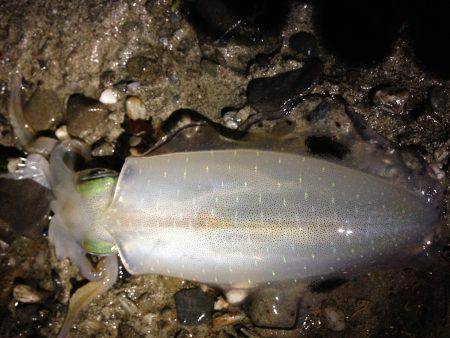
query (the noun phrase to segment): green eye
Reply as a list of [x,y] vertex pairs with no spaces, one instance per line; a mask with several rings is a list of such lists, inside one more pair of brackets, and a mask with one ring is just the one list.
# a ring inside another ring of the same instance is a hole
[[105,169],[92,169],[78,173],[78,178],[77,191],[85,197],[90,197],[113,191],[117,181],[117,173],[113,171]]
[[77,185],[77,191],[81,194],[86,197],[100,194],[106,192],[104,191],[109,191],[110,188],[115,186],[117,179],[116,177],[104,177],[102,178],[98,178],[83,182]]
[[109,255],[113,253],[114,253],[114,245],[111,243],[104,241],[95,240],[91,239],[86,239],[82,241],[82,246],[85,251],[91,254],[102,256],[103,255]]

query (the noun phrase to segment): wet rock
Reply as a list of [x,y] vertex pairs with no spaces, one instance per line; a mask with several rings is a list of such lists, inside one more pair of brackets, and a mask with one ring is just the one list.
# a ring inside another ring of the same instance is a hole
[[252,295],[247,309],[247,313],[253,324],[259,327],[286,329],[292,328],[296,324],[299,302],[299,293],[294,289],[288,289],[265,288]]
[[331,306],[326,306],[322,311],[323,315],[324,315],[327,327],[333,331],[343,331],[345,328],[345,316],[343,312],[341,310]]
[[13,291],[13,295],[16,300],[20,302],[29,304],[36,303],[40,302],[42,299],[42,294],[37,291],[30,286],[28,285],[23,284],[19,284],[14,287]]
[[150,115],[147,111],[144,104],[140,98],[136,96],[131,96],[126,99],[126,113],[128,117],[132,120],[147,120],[150,116],[148,115]]
[[58,125],[63,116],[63,105],[61,100],[55,92],[38,88],[32,95],[24,108],[24,116],[26,120],[31,126],[34,131],[41,131],[51,129]]
[[314,110],[307,114],[306,119],[311,122],[317,122],[327,117],[327,116],[330,112],[332,108],[331,104],[326,100],[319,103]]
[[126,68],[129,75],[133,80],[145,81],[149,83],[155,80],[155,78],[159,77],[163,74],[161,64],[154,58],[141,55],[137,55],[129,59],[126,65]]
[[72,94],[69,98],[67,105],[66,120],[67,129],[70,135],[80,138],[84,138],[88,134],[94,130],[98,126],[105,122],[109,112],[106,106],[97,100],[87,97],[81,94]]
[[410,92],[406,89],[393,86],[384,86],[380,88],[375,89],[372,95],[372,102],[377,106],[382,109],[386,111],[394,114],[398,114],[402,115],[406,113],[405,106],[410,96]]
[[295,106],[295,101],[302,94],[310,88],[319,80],[323,66],[321,61],[317,59],[311,59],[305,63],[303,67],[299,69],[283,73],[270,77],[258,78],[249,82],[247,89],[247,100],[251,107],[263,115],[268,119],[275,119],[284,116],[289,110],[291,104]]
[[[50,191],[31,179],[19,180],[0,178],[0,218],[9,225],[12,233],[32,237],[37,237],[41,235],[43,230],[48,225],[48,217],[50,210],[49,204],[53,197]],[[26,207],[26,212],[23,211]]]
[[212,293],[206,293],[197,287],[193,289],[184,289],[177,292],[174,297],[176,303],[177,315],[179,322],[185,325],[197,325],[211,322],[212,314],[214,303],[214,298]]
[[296,52],[301,58],[305,58],[312,57],[317,55],[317,43],[316,39],[313,34],[306,32],[299,32],[292,35],[289,39],[289,48]]

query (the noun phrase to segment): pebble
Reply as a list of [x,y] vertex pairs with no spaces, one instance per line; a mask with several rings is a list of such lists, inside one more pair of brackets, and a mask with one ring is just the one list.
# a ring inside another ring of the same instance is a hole
[[291,329],[296,323],[299,304],[299,292],[294,289],[292,290],[288,288],[283,289],[271,288],[264,288],[252,295],[246,312],[254,325],[260,327],[284,329]]
[[406,114],[405,106],[410,96],[409,90],[403,88],[392,86],[385,86],[378,89],[376,89],[372,96],[372,100],[375,105],[384,110],[391,113],[396,114],[402,115]]
[[50,90],[46,90],[38,88],[32,95],[24,108],[24,117],[34,131],[40,131],[52,129],[62,120],[63,114],[63,105],[60,99],[56,93]]
[[286,115],[286,102],[293,101],[310,88],[318,81],[322,73],[323,65],[321,61],[317,59],[311,59],[306,62],[302,68],[283,73],[270,77],[259,78],[251,80],[247,88],[247,102],[258,112],[263,114],[266,119],[275,119],[280,118]]
[[94,148],[91,152],[91,155],[94,156],[110,156],[114,154],[115,150],[115,145],[111,143],[107,142],[103,142],[98,146]]
[[298,53],[300,57],[305,58],[315,56],[317,55],[317,43],[316,39],[313,34],[306,32],[302,31],[294,34],[289,38],[289,48],[293,50],[294,52]]
[[132,120],[146,120],[149,118],[149,114],[148,114],[144,104],[140,98],[136,96],[131,96],[126,99],[126,113],[128,117]]
[[136,92],[140,87],[140,83],[135,81],[133,82],[132,82],[127,85],[127,89],[132,92]]
[[340,310],[336,308],[331,306],[326,306],[322,311],[325,318],[325,320],[327,327],[333,331],[343,331],[345,328],[345,317],[344,313]]
[[118,100],[118,94],[114,89],[108,88],[102,92],[100,97],[99,100],[102,103],[112,105],[112,104],[116,104]]
[[191,289],[183,289],[175,293],[174,297],[176,305],[177,317],[180,323],[187,325],[197,325],[211,322],[214,303],[214,298],[212,293],[205,293],[199,288],[193,288]]
[[88,132],[94,129],[99,125],[105,122],[105,121],[108,116],[109,112],[106,106],[102,103],[94,99],[85,96],[81,94],[74,94],[70,96],[67,104],[66,119],[67,130],[70,135],[81,138]]
[[236,129],[238,128],[241,121],[236,117],[236,113],[233,111],[229,111],[231,112],[228,112],[223,115],[223,121],[225,126],[230,129]]
[[131,147],[135,147],[139,145],[142,141],[142,137],[137,136],[133,135],[129,138],[129,144]]
[[16,300],[20,302],[29,304],[36,303],[40,302],[42,299],[42,295],[37,291],[31,287],[27,285],[23,284],[19,284],[14,287],[13,292],[13,296]]
[[55,131],[55,135],[57,138],[57,139],[61,141],[68,140],[70,137],[67,130],[67,126],[66,125],[62,125]]
[[214,310],[217,311],[223,310],[228,308],[229,307],[229,303],[222,297],[218,297],[214,304]]

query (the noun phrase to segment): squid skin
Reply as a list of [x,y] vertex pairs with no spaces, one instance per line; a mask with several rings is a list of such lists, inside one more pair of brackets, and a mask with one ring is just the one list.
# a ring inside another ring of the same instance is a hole
[[[439,194],[430,198],[425,192],[403,187],[388,179],[325,160],[279,151],[249,149],[225,149],[183,152],[127,159],[119,176],[111,172],[76,173],[65,163],[68,153],[87,154],[81,143],[71,140],[57,146],[50,159],[50,183],[56,198],[51,205],[54,214],[48,231],[58,259],[68,257],[91,282],[76,292],[70,301],[67,317],[59,338],[66,335],[79,313],[90,301],[113,285],[117,275],[117,252],[130,274],[160,274],[219,286],[229,290],[253,288],[274,282],[312,280],[331,274],[357,273],[381,264],[391,263],[423,252],[439,234],[441,209]],[[106,256],[104,270],[97,273],[86,257],[86,253]],[[424,179],[418,184],[422,190]],[[432,180],[428,189],[433,190]]]
[[128,158],[120,174],[113,198],[104,215],[106,229],[113,239],[124,265],[131,274],[155,273],[212,284],[245,287],[254,287],[264,283],[317,277],[329,274],[353,271],[418,253],[432,241],[439,228],[440,210],[425,198],[411,191],[397,186],[388,180],[320,159],[272,151],[240,149],[178,153],[142,158]]

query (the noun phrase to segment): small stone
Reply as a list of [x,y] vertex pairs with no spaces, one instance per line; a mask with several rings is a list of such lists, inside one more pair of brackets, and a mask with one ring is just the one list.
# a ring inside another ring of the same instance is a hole
[[177,317],[181,324],[188,325],[197,325],[211,322],[212,314],[214,303],[214,298],[212,293],[206,293],[197,287],[192,289],[183,289],[174,294],[174,298],[176,303]]
[[141,143],[142,141],[142,137],[137,136],[133,135],[132,135],[129,140],[129,144],[131,147],[135,147]]
[[118,93],[113,89],[109,88],[107,89],[106,89],[102,92],[100,97],[99,100],[101,103],[108,104],[113,105],[111,104],[116,104],[118,100]]
[[70,135],[81,138],[90,131],[94,129],[99,125],[105,122],[109,112],[106,106],[97,100],[87,97],[81,94],[74,94],[69,97],[67,105],[66,120],[67,129]]
[[61,141],[68,140],[70,137],[67,130],[67,126],[65,125],[61,125],[55,132],[55,136]]
[[305,32],[299,32],[292,35],[289,39],[289,48],[296,52],[300,56],[305,58],[315,56],[317,55],[317,42],[315,37],[311,33]]
[[126,112],[128,117],[133,120],[146,120],[149,118],[149,114],[148,114],[144,104],[141,99],[136,96],[131,96],[126,99]]
[[247,91],[247,100],[250,106],[263,115],[268,119],[276,119],[285,116],[290,109],[286,105],[295,104],[296,99],[316,83],[322,73],[323,66],[321,61],[317,59],[311,59],[305,63],[302,68],[279,74],[274,76],[254,79],[248,84]]
[[284,329],[291,329],[296,323],[299,304],[299,292],[295,289],[286,289],[266,288],[258,291],[251,296],[250,302],[247,311],[249,317],[254,325],[260,327]]
[[54,127],[60,122],[63,116],[63,106],[61,100],[55,92],[38,88],[33,94],[25,106],[24,111],[24,117],[34,131],[40,131],[52,129]]
[[218,297],[214,304],[214,310],[217,311],[223,310],[228,308],[229,307],[229,303],[222,297]]
[[91,155],[94,156],[109,156],[113,155],[115,151],[115,147],[114,144],[108,142],[104,142],[98,146],[91,151]]
[[223,121],[225,126],[230,129],[236,129],[240,126],[238,125],[242,122],[236,117],[236,112],[232,111],[229,111],[223,115]]
[[19,284],[14,287],[13,291],[13,295],[16,300],[20,302],[29,304],[36,303],[40,302],[42,299],[42,295],[31,287],[27,285],[23,284]]
[[345,328],[345,317],[344,313],[340,310],[336,308],[331,306],[328,306],[323,309],[323,313],[328,328],[334,331],[343,331]]
[[406,89],[392,86],[386,86],[376,90],[373,94],[372,100],[375,105],[386,111],[394,114],[398,114],[402,115],[406,113],[405,106],[410,96],[410,92]]
[[132,82],[127,85],[127,89],[132,92],[136,92],[139,88],[140,87],[140,83],[135,81],[136,82]]

